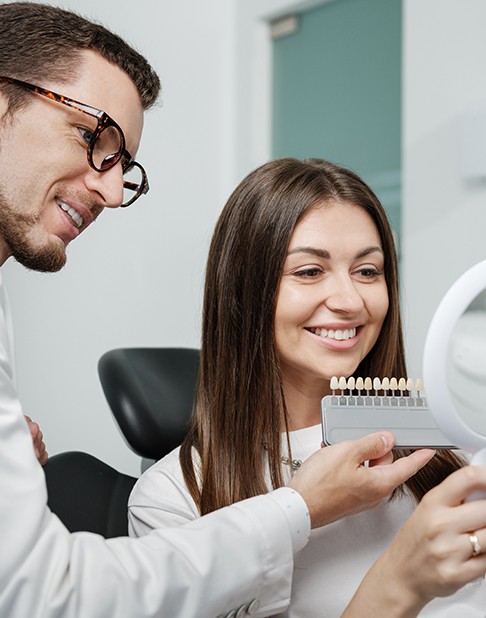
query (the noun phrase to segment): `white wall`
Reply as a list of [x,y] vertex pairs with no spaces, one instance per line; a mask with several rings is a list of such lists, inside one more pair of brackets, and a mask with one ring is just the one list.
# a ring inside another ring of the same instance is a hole
[[[96,367],[99,356],[110,348],[125,346],[198,346],[201,290],[208,243],[216,218],[229,192],[244,174],[269,157],[270,49],[265,19],[317,4],[320,0],[140,0],[136,3],[118,0],[52,0],[56,3],[98,19],[125,37],[149,58],[161,75],[164,87],[163,106],[148,113],[145,132],[138,156],[150,173],[152,192],[129,210],[105,213],[86,235],[71,246],[68,266],[58,275],[29,273],[11,262],[4,269],[14,311],[19,388],[25,411],[40,421],[51,453],[74,449],[88,451],[129,474],[139,474],[139,458],[126,447],[111,417],[98,382]],[[404,301],[412,375],[420,375],[423,340],[429,320],[444,291],[465,268],[486,256],[482,238],[486,214],[486,185],[465,186],[459,175],[458,146],[458,119],[463,111],[486,103],[486,80],[484,76],[486,3],[482,0],[404,0],[404,208]]]
[[486,115],[486,36],[486,3],[482,0],[404,0],[404,85],[403,176],[404,184],[403,231],[404,301],[408,349],[412,376],[421,375],[421,360],[425,335],[434,311],[442,296],[455,279],[473,264],[486,258],[486,159],[483,179],[468,183],[461,177],[460,138],[461,117],[471,111],[482,110]]

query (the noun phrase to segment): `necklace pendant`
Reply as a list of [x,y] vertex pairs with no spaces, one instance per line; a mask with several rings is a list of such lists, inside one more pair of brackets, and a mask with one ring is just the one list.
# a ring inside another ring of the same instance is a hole
[[292,459],[291,461],[289,457],[283,456],[281,458],[282,463],[285,465],[291,466],[292,470],[294,471],[298,470],[301,466],[302,464],[302,460]]

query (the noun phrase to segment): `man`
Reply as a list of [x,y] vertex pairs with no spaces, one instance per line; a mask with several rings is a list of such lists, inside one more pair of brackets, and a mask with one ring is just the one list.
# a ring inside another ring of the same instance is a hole
[[[47,508],[45,482],[13,384],[10,356],[10,322],[4,290],[0,285],[0,616],[15,618],[54,616],[93,618],[163,616],[173,618],[256,615],[270,615],[284,611],[289,602],[294,553],[306,544],[310,527],[320,526],[349,512],[370,508],[427,461],[420,453],[392,464],[367,469],[360,465],[366,459],[386,458],[393,444],[391,434],[375,435],[351,444],[321,450],[300,468],[289,487],[228,507],[181,528],[156,531],[140,539],[105,539],[88,533],[70,534]],[[146,61],[117,36],[75,14],[45,5],[19,2],[0,6],[0,265],[11,256],[30,269],[51,272],[59,270],[66,262],[66,247],[106,209],[131,204],[149,190],[145,170],[133,159],[140,143],[144,111],[156,101],[160,82]],[[341,506],[339,492],[329,492],[334,469],[349,488]]]

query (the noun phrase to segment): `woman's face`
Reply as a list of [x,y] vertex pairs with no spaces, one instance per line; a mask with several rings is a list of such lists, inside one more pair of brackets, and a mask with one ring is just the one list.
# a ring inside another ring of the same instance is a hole
[[350,376],[376,342],[389,306],[387,288],[384,273],[384,258],[381,240],[374,222],[365,210],[351,203],[329,201],[310,210],[296,226],[291,238],[278,293],[275,321],[276,345],[281,364],[284,382],[293,383],[300,390],[308,384],[330,380],[332,376]]

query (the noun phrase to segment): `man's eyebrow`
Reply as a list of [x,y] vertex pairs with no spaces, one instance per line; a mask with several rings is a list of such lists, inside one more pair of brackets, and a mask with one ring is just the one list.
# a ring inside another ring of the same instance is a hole
[[[329,251],[313,247],[305,246],[297,247],[289,251],[288,255],[299,253],[304,253],[327,259],[331,258]],[[358,252],[355,257],[357,259],[365,257],[373,253],[377,252],[383,254],[382,248],[378,246],[370,246]]]

